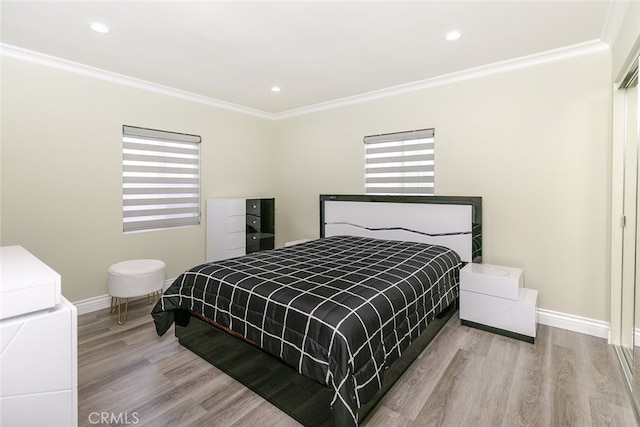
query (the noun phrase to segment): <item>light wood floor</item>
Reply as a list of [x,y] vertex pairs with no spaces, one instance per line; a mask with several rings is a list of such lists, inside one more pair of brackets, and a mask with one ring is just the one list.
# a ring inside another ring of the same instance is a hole
[[[455,314],[440,333],[385,397],[365,425],[390,427],[403,426],[637,426],[614,350],[605,340],[539,324],[536,344],[532,345],[460,325],[459,318]],[[139,300],[131,305],[127,324],[118,326],[114,317],[104,310],[80,316],[78,320],[79,362],[79,426],[101,425],[174,426],[297,426],[296,422],[267,402],[177,343],[172,328],[164,337],[157,337],[150,313],[151,305]]]

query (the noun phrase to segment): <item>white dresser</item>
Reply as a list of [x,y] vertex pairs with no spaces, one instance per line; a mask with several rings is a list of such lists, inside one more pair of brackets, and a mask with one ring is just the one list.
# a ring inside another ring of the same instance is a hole
[[207,225],[206,260],[209,262],[244,255],[246,250],[245,230],[246,226],[246,204],[245,199],[207,199]]
[[60,275],[19,245],[0,248],[0,350],[0,426],[78,426],[77,395],[77,308],[60,295]]
[[207,232],[206,245],[206,261],[209,262],[243,255],[265,249],[274,249],[274,199],[249,199],[239,198],[227,199],[217,198],[207,200],[206,225]]

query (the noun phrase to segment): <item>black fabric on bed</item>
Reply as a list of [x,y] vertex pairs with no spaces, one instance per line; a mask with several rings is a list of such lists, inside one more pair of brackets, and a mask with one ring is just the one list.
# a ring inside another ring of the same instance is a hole
[[199,313],[255,342],[266,351],[282,359],[300,373],[330,387],[335,392],[332,407],[335,425],[357,425],[357,409],[371,399],[380,387],[382,373],[424,329],[431,319],[456,299],[461,258],[448,248],[428,244],[382,240],[350,236],[334,236],[276,250],[266,251],[198,266],[182,274],[166,291],[152,311],[158,335],[163,335],[176,319],[176,313],[186,309]]

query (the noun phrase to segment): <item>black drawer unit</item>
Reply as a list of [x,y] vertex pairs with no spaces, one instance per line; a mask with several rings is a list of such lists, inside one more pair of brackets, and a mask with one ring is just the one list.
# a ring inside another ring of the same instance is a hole
[[268,249],[274,249],[275,245],[275,201],[272,197],[267,199],[246,199],[246,254]]

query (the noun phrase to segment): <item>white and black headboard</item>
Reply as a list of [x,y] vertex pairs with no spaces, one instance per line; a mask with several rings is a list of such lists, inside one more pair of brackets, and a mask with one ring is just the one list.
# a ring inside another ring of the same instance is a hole
[[436,244],[448,247],[456,251],[464,262],[482,262],[482,197],[446,196],[384,196],[362,195],[320,195],[320,237],[327,237],[337,235],[352,235],[392,240],[403,240]]

